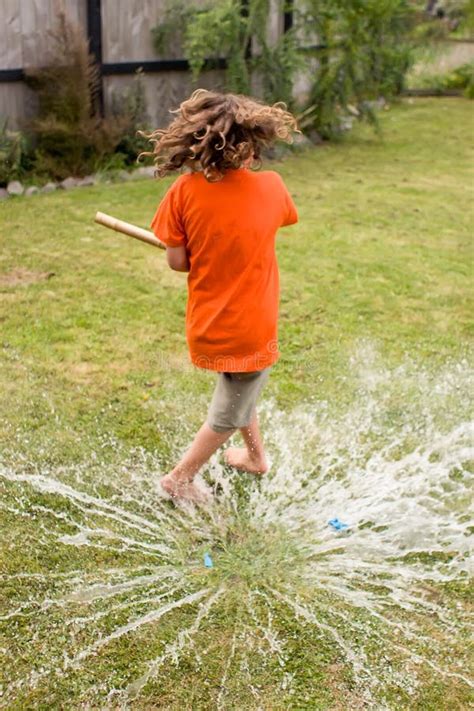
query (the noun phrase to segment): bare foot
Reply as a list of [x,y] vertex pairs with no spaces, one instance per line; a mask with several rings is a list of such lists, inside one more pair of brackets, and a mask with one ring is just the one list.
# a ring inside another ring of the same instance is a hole
[[256,458],[251,457],[247,448],[229,447],[224,451],[224,457],[226,464],[241,470],[254,474],[265,474],[268,470],[268,466],[264,457]]
[[193,482],[177,480],[172,474],[168,474],[160,479],[160,483],[164,491],[170,495],[174,499],[190,501],[194,503],[203,504],[210,502],[211,498],[208,494],[197,487]]

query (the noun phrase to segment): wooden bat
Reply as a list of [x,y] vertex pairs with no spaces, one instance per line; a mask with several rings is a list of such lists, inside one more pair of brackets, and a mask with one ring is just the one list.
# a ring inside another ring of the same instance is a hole
[[121,233],[125,234],[139,240],[163,249],[166,249],[166,245],[162,242],[150,231],[136,226],[127,222],[120,220],[102,212],[98,211],[95,216],[95,222]]

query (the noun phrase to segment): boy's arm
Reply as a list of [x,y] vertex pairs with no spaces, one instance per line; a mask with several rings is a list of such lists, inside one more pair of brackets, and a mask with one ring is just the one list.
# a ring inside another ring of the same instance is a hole
[[[281,176],[273,170],[273,172],[279,185],[281,210],[281,218],[280,227],[292,225],[298,222],[298,215],[296,207],[290,194]],[[277,191],[276,195],[278,195]]]
[[167,246],[166,251],[167,261],[170,268],[176,271],[183,272],[189,272],[190,268],[188,256],[184,244],[176,247],[171,247]]
[[182,178],[185,176],[180,176],[168,190],[161,201],[156,211],[151,224],[151,228],[156,237],[166,246],[167,257],[167,261],[170,268],[176,271],[185,272],[189,272],[190,267],[186,247],[187,238],[182,219],[181,198],[181,194]]

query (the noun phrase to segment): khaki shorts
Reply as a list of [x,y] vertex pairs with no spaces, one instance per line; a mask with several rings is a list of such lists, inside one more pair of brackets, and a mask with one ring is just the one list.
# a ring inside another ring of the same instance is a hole
[[217,382],[207,417],[207,423],[215,432],[222,432],[248,426],[252,419],[259,394],[267,379],[272,365],[262,370],[250,372],[219,372]]

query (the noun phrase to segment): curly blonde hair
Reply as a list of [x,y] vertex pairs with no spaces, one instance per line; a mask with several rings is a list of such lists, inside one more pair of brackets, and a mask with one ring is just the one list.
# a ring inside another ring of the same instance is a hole
[[227,169],[237,169],[251,158],[259,163],[262,149],[281,139],[291,144],[294,132],[299,132],[295,117],[288,111],[284,103],[279,102],[270,106],[247,96],[196,89],[188,99],[181,103],[178,109],[171,112],[177,114],[167,129],[158,129],[148,134],[140,132],[154,144],[153,151],[140,153],[138,160],[143,156],[153,156],[156,167],[156,176],[162,177],[185,166],[194,172],[202,172],[208,181],[219,181]]

